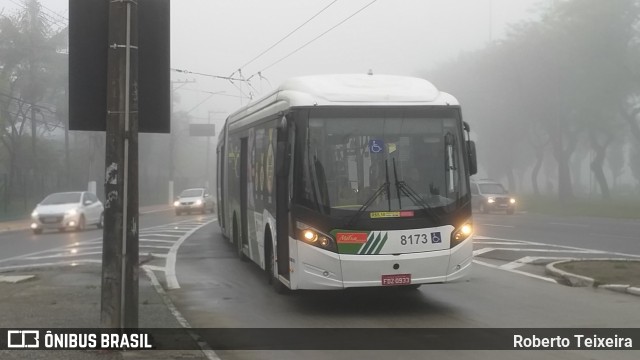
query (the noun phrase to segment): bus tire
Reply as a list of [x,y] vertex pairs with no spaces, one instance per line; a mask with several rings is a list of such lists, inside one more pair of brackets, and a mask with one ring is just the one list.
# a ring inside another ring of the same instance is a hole
[[232,236],[233,242],[236,247],[237,254],[240,260],[243,261],[247,261],[247,257],[246,256],[242,250],[242,243],[240,235],[238,229],[237,221],[235,215],[234,213],[232,231]]
[[275,262],[275,252],[273,246],[273,242],[271,236],[271,232],[267,230],[265,241],[265,271],[267,275],[267,279],[269,284],[274,288],[275,292],[282,295],[287,294],[289,289],[279,280],[275,274],[276,263]]

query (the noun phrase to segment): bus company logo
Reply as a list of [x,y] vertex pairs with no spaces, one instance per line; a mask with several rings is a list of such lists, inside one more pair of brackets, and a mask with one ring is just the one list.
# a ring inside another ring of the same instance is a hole
[[11,349],[28,348],[39,348],[39,330],[7,330],[7,348]]
[[339,243],[347,243],[362,244],[366,242],[367,240],[368,234],[366,233],[336,233],[336,241]]

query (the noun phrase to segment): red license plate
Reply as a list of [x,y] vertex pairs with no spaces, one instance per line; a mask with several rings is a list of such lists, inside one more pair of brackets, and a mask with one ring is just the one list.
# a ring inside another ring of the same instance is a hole
[[411,274],[394,274],[392,275],[382,275],[381,280],[381,284],[384,286],[390,286],[407,285],[411,284]]

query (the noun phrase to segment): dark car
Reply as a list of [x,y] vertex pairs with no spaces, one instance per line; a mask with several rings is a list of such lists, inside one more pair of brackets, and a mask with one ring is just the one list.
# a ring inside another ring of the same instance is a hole
[[498,182],[491,180],[477,180],[471,181],[472,207],[482,213],[487,213],[491,211],[504,211],[508,214],[514,214],[516,207],[516,199],[508,193],[508,191]]

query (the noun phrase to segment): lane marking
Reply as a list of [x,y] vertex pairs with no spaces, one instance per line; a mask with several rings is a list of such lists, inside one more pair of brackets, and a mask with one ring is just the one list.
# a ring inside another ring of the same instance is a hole
[[500,268],[500,266],[488,263],[478,260],[474,259],[473,262],[477,264],[495,269],[523,275],[541,280],[557,284],[557,281],[554,279],[526,272],[513,269],[504,269]]
[[[18,260],[27,257],[41,254],[53,251],[60,250],[72,247],[76,247],[82,244],[89,243],[98,242],[102,243],[102,235],[101,237],[93,238],[81,241],[74,242],[73,244],[56,247],[48,249],[16,256],[4,259],[0,259],[0,263],[14,260]],[[180,224],[192,220],[183,220],[181,221],[167,224],[163,224],[149,227],[139,230],[141,231],[147,231],[151,229],[157,229],[163,227]]]
[[473,250],[473,256],[478,256],[487,252],[489,252],[495,250],[494,248],[487,247],[476,250]]
[[571,246],[551,244],[547,243],[518,240],[502,238],[498,238],[492,237],[494,238],[483,237],[483,239],[489,239],[505,241],[516,241],[521,242],[527,244],[533,244],[543,246],[547,246],[561,248],[565,249],[582,250],[592,251],[594,253],[603,253],[636,258],[640,258],[640,255],[630,254],[626,253],[614,252],[600,250],[583,248],[575,247]]
[[177,252],[179,248],[185,240],[195,232],[201,228],[209,224],[217,221],[217,218],[209,221],[198,227],[192,229],[183,235],[171,248],[168,253],[165,268],[165,277],[167,284],[167,289],[176,289],[180,288],[176,275],[175,267],[176,261]]
[[83,259],[79,259],[75,261],[49,262],[51,263],[39,263],[19,265],[4,267],[0,267],[0,271],[8,271],[22,269],[38,268],[42,267],[53,266],[73,266],[80,265],[84,263],[101,263],[101,260]]
[[[142,267],[149,278],[154,288],[161,298],[169,310],[183,328],[190,329],[192,328],[188,321],[184,317],[176,307],[171,299],[162,287],[156,276],[153,272],[153,268],[147,265],[143,265]],[[210,360],[221,360],[215,352],[207,343],[201,340],[199,336],[193,332],[189,331],[190,336],[197,342],[203,354]]]
[[515,228],[515,226],[509,225],[492,224],[479,224],[481,225],[495,227],[511,228]]
[[582,227],[588,227],[591,225],[585,224],[579,224],[560,222],[549,222],[548,224],[560,225],[565,226]]
[[172,244],[176,241],[166,240],[160,240],[152,239],[140,238],[139,240],[140,242],[144,241],[146,242],[150,242],[165,243]]

